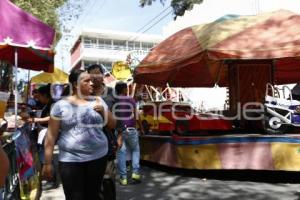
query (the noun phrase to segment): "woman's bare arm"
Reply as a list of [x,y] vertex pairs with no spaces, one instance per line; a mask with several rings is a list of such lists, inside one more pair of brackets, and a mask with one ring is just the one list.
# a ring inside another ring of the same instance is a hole
[[47,135],[46,133],[44,148],[45,146],[45,164],[50,164],[52,163],[53,155],[54,146],[59,133],[60,122],[61,121],[53,118],[50,118],[49,123],[48,121],[48,126]]
[[107,116],[107,127],[110,129],[115,129],[116,125],[116,120],[113,116],[112,112],[108,110],[107,113],[108,111]]
[[50,180],[54,177],[52,177],[53,175],[52,162],[53,156],[54,146],[59,133],[60,121],[56,119],[52,118],[50,118],[50,120],[48,124],[48,129],[46,134],[44,148],[45,146],[45,162],[43,166],[42,173],[42,175],[45,179]]

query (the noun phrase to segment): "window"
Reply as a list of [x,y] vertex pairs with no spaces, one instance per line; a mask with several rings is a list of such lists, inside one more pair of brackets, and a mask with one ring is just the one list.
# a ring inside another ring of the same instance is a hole
[[99,39],[98,40],[98,48],[103,49],[111,49],[112,47],[112,43],[111,45],[112,41],[109,39],[105,39],[101,38]]
[[126,41],[124,40],[113,40],[113,43],[114,49],[119,50],[120,49],[121,50],[125,50],[126,48]]
[[146,51],[150,51],[150,50],[154,45],[154,43],[150,43],[144,42],[142,44],[142,50]]
[[128,41],[128,50],[140,50],[140,42],[132,41]]
[[134,49],[136,50],[140,50],[140,42],[134,42]]
[[92,48],[96,46],[97,42],[97,39],[95,38],[86,37],[85,39],[84,37],[84,47],[88,48]]
[[129,51],[134,50],[134,42],[132,41],[128,41],[128,49]]

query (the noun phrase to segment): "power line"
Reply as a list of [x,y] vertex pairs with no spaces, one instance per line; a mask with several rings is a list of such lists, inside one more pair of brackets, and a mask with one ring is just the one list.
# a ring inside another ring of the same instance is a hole
[[[86,9],[85,14],[81,19],[80,21],[78,20],[76,25],[80,23],[79,22],[81,23],[85,21],[89,15],[90,14]],[[95,6],[98,0],[93,0],[93,2],[89,8],[90,9],[92,10]],[[103,0],[103,1],[98,10],[98,11],[102,9],[106,2],[106,0]],[[75,27],[74,30],[76,29]]]
[[155,23],[147,29],[141,33],[144,33],[151,29],[152,28],[165,18],[170,14],[173,12],[171,11],[169,12],[158,20],[159,21],[155,21],[157,22]]
[[[61,54],[60,52],[60,57],[62,64],[62,68],[63,68],[65,57],[69,50],[71,45],[71,41],[74,37],[74,32],[75,28],[79,22],[80,20],[81,22],[83,18],[86,18],[86,14],[88,13],[84,13],[84,15],[79,16],[78,20],[77,20],[74,22],[73,20],[71,24],[69,21],[68,29],[70,30],[66,35],[66,31],[63,35],[60,42],[60,48]],[[87,8],[94,5],[92,4],[96,2],[96,0],[88,0],[87,3],[86,0],[81,1],[81,2],[77,0],[76,1],[77,4],[72,6],[72,1],[70,0],[60,12],[65,12],[69,11],[70,13],[67,15],[69,20],[74,15],[73,11],[74,11],[73,7],[75,7],[78,9],[74,9],[78,12],[80,12],[80,10],[84,10]],[[84,8],[82,3],[83,1],[86,2]],[[60,19],[63,20],[63,19],[64,18]]]
[[[75,31],[78,29],[76,29],[77,25],[78,25],[84,21],[87,17],[89,13],[88,14],[87,10],[94,7],[97,1],[98,0],[89,0],[88,4],[87,3],[85,10],[84,8],[85,12],[84,15],[79,18],[73,26],[73,31],[70,33],[73,33],[74,36],[76,33]],[[89,4],[90,2],[90,5],[87,5]]]
[[147,23],[139,29],[135,32],[139,32],[144,28],[150,24],[157,18],[170,8],[172,7],[170,6],[166,8],[153,18]]
[[[139,35],[131,37],[130,36],[127,40],[133,42],[137,40],[141,35],[142,34],[146,33],[146,32],[152,28],[160,22],[165,18],[172,13],[172,10],[160,18],[153,24],[141,33]],[[123,50],[119,50],[115,52],[114,52],[113,56],[114,55],[122,51]],[[157,15],[159,16],[162,14]],[[126,45],[126,40],[125,42]]]
[[[141,35],[142,34],[146,32],[152,28],[165,18],[170,14],[172,13],[172,10],[170,11],[162,17],[157,20],[157,21],[141,33],[140,34],[136,36],[132,36],[126,39],[126,41],[124,43],[125,45],[127,40],[133,42],[137,40]],[[148,22],[143,27],[137,30],[141,30],[152,22],[170,8],[172,7],[170,6],[168,7],[160,12],[160,13],[153,18]],[[123,50],[118,50],[113,53],[113,55],[114,55],[122,51]]]

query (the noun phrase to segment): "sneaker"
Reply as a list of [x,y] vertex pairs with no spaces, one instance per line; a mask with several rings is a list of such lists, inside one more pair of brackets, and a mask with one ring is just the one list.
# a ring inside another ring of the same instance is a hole
[[55,183],[57,182],[53,182],[49,181],[51,182],[47,182],[43,184],[42,185],[42,190],[48,190],[55,189],[59,187],[59,184]]
[[141,182],[141,175],[136,173],[132,173],[132,177],[131,177],[133,182],[137,183]]
[[120,185],[125,186],[129,183],[128,182],[126,178],[121,178],[119,182],[120,182]]

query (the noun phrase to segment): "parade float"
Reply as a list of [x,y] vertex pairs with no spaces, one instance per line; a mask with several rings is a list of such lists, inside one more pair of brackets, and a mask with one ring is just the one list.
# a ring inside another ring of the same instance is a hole
[[[219,124],[211,121],[215,126],[209,129],[201,127],[201,123],[205,120],[200,118],[193,122],[185,112],[186,121],[193,123],[198,123],[198,131],[188,129],[183,133],[175,129],[168,135],[153,130],[140,137],[142,159],[148,161],[172,167],[191,169],[255,170],[300,171],[300,130],[296,130],[299,122],[298,108],[299,104],[290,98],[276,95],[274,91],[277,85],[296,83],[300,81],[300,25],[300,16],[289,11],[280,10],[269,13],[264,13],[254,16],[226,16],[211,23],[198,25],[181,30],[154,47],[134,71],[134,81],[139,84],[150,85],[157,87],[212,87],[216,86],[227,87],[229,91],[229,109],[218,112],[218,118],[233,126],[227,126],[227,132],[213,130]],[[282,126],[289,126],[295,129],[281,129]],[[214,113],[202,113],[212,117]],[[169,120],[173,127],[177,125],[173,121]],[[170,110],[177,110],[174,106],[170,106]],[[164,115],[157,115],[157,120]]]

